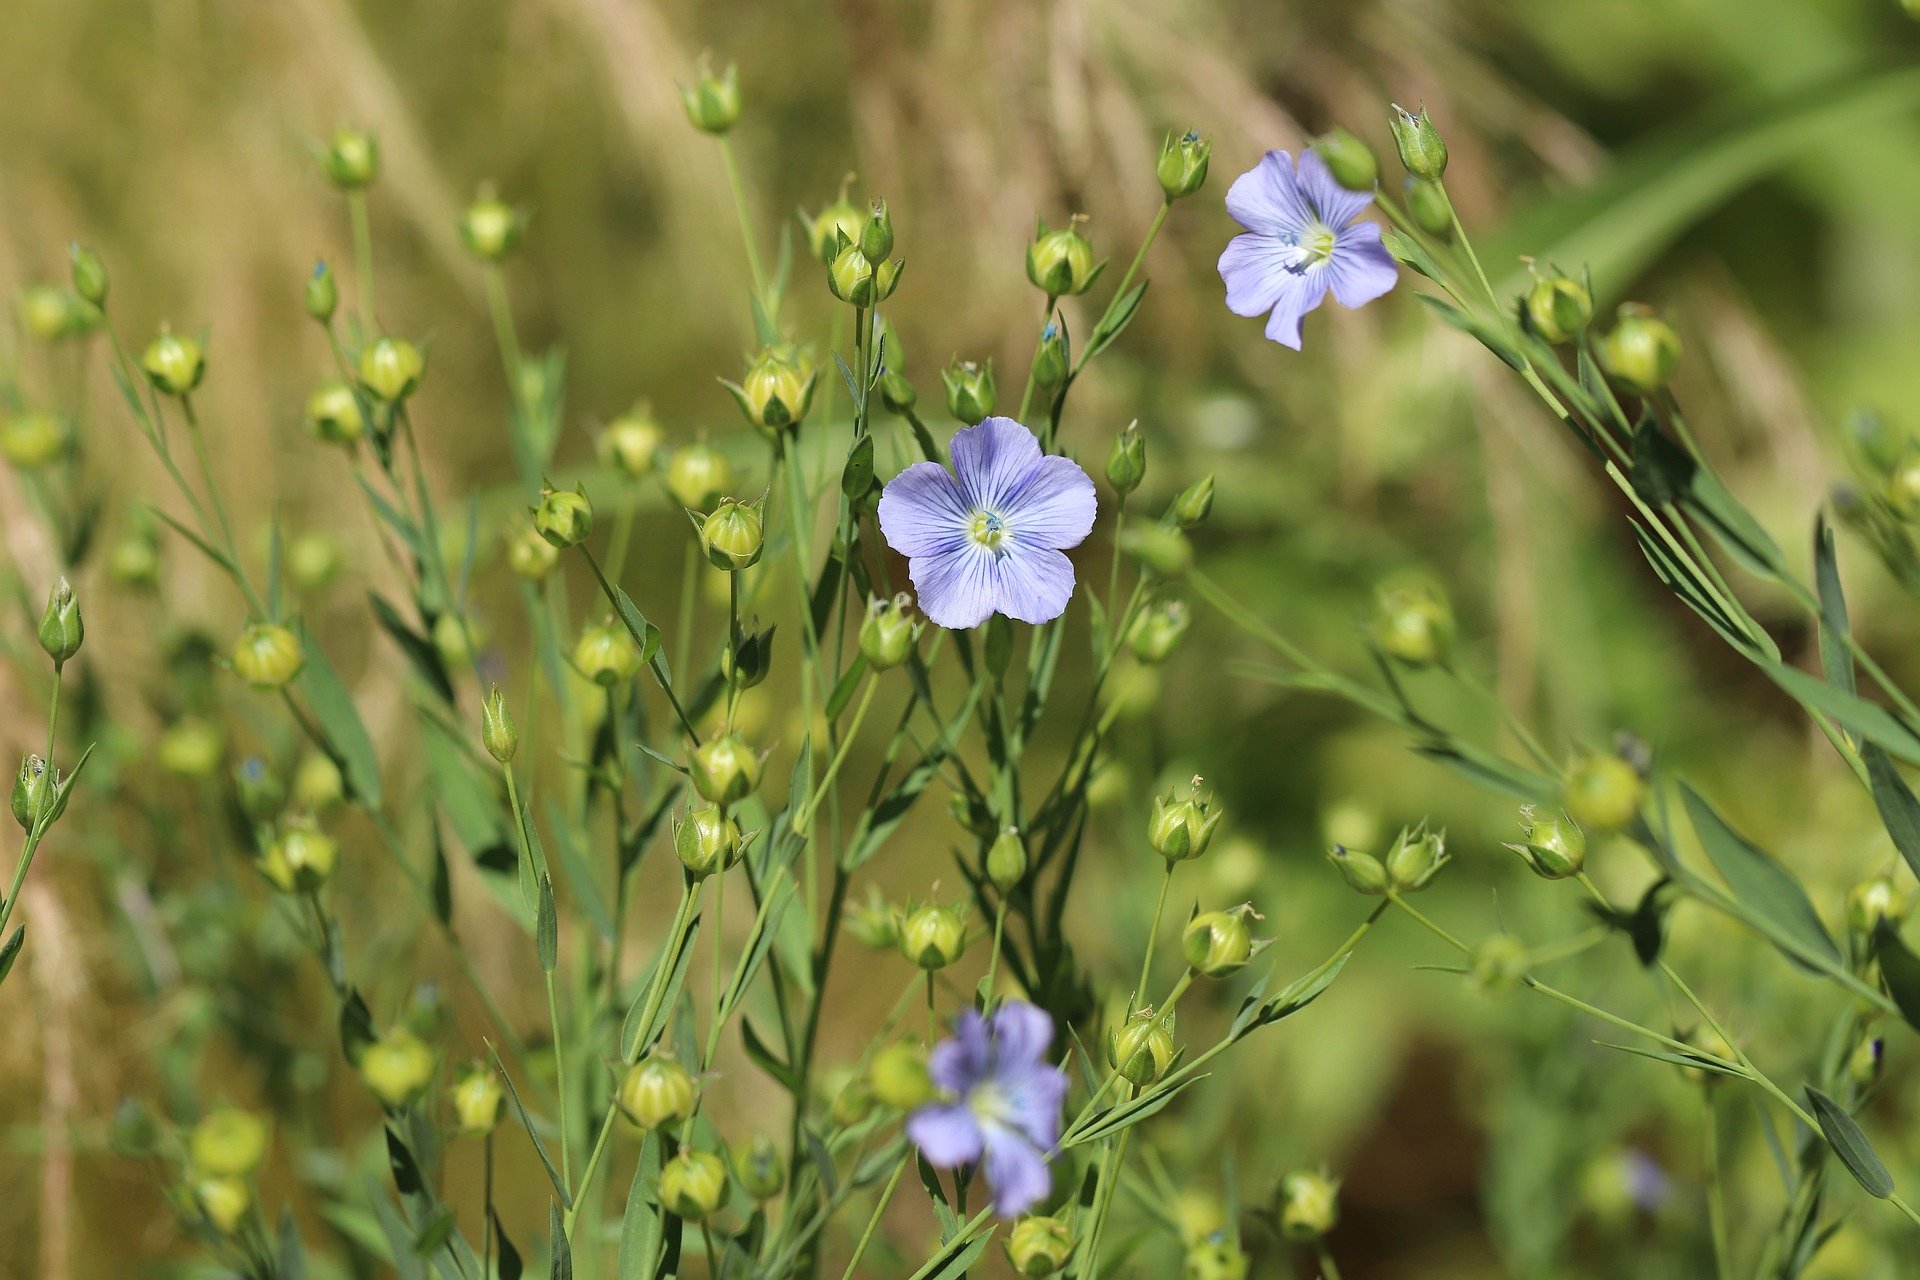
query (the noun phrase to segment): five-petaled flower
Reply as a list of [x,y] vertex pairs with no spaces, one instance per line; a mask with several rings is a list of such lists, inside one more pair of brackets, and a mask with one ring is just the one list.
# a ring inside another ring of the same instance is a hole
[[952,473],[934,462],[914,463],[888,483],[879,502],[879,520],[888,545],[907,557],[920,608],[937,625],[952,629],[974,628],[996,612],[1033,625],[1050,621],[1063,613],[1074,589],[1074,568],[1063,551],[1082,542],[1091,530],[1097,506],[1093,482],[1075,461],[1060,455],[1044,455],[1032,431],[1008,417],[992,417],[958,432],[951,441]]
[[1271,312],[1265,336],[1295,350],[1301,349],[1301,320],[1321,304],[1329,290],[1344,307],[1357,308],[1389,291],[1398,279],[1395,263],[1383,247],[1378,223],[1357,220],[1371,202],[1370,194],[1342,188],[1315,152],[1304,152],[1296,164],[1285,150],[1273,150],[1234,182],[1225,199],[1230,214],[1248,231],[1230,241],[1219,262],[1230,311],[1248,318]]
[[1010,1001],[985,1018],[970,1008],[957,1019],[952,1037],[935,1046],[929,1061],[930,1076],[946,1096],[915,1111],[907,1120],[906,1133],[933,1167],[948,1168],[980,1162],[993,1192],[995,1211],[1005,1218],[1023,1213],[1045,1198],[1052,1185],[1047,1163],[1060,1134],[1061,1111],[1068,1087],[1067,1074],[1045,1058],[1054,1033],[1050,1015],[1029,1003]]

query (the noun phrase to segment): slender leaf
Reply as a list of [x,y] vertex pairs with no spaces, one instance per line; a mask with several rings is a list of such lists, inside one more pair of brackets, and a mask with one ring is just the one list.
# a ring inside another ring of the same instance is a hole
[[[1730,827],[1703,797],[1688,784],[1682,783],[1682,796],[1695,830],[1706,851],[1737,900],[1801,947],[1837,962],[1842,958],[1802,886],[1785,868]],[[1791,952],[1784,952],[1798,967],[1807,968],[1806,963]]]
[[1804,1090],[1823,1134],[1836,1155],[1864,1190],[1874,1197],[1884,1199],[1890,1196],[1895,1188],[1892,1176],[1874,1150],[1864,1132],[1850,1114],[1833,1099],[1809,1084]]

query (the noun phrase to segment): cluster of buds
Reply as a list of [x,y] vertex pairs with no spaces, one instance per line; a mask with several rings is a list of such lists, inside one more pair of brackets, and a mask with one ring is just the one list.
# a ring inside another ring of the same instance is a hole
[[904,265],[903,259],[890,259],[895,238],[889,210],[884,200],[874,200],[856,236],[836,222],[833,229],[833,245],[827,265],[828,286],[835,297],[857,308],[870,308],[890,297],[897,287]]
[[1371,895],[1411,893],[1425,888],[1450,859],[1445,847],[1445,832],[1432,832],[1424,819],[1420,823],[1401,831],[1384,858],[1337,844],[1330,849],[1328,858],[1350,887],[1361,893]]
[[1202,778],[1196,776],[1191,781],[1188,794],[1183,797],[1161,795],[1155,798],[1148,828],[1148,841],[1151,847],[1170,863],[1197,858],[1204,854],[1211,843],[1223,815],[1214,805],[1211,797],[1201,795]]
[[205,1113],[187,1135],[186,1146],[193,1199],[209,1222],[222,1236],[236,1234],[253,1205],[252,1180],[267,1156],[271,1132],[266,1121],[256,1115],[227,1105]]
[[1078,229],[1084,217],[1077,215],[1064,227],[1051,230],[1042,218],[1037,220],[1035,236],[1028,246],[1026,254],[1026,272],[1031,283],[1052,298],[1078,296],[1090,289],[1104,269],[1105,261],[1095,263],[1092,245]]
[[748,422],[772,440],[797,427],[809,412],[819,376],[813,361],[802,349],[790,342],[766,346],[752,358],[740,383],[721,382],[732,395]]

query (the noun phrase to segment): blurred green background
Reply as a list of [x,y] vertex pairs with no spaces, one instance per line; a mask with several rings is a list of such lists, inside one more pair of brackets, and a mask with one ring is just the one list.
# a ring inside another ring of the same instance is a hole
[[[508,271],[523,345],[568,352],[568,465],[592,466],[592,426],[645,398],[676,440],[748,441],[717,378],[740,370],[744,275],[726,182],[711,141],[686,126],[676,91],[702,50],[739,63],[748,109],[735,137],[763,247],[838,192],[889,198],[908,270],[889,312],[925,402],[950,356],[996,360],[1004,395],[1022,376],[1041,308],[1019,265],[1034,220],[1082,213],[1099,252],[1125,263],[1159,204],[1151,167],[1163,134],[1195,126],[1215,143],[1210,185],[1176,210],[1145,266],[1154,284],[1139,319],[1076,394],[1063,439],[1090,460],[1134,417],[1149,437],[1149,502],[1210,471],[1220,488],[1200,557],[1258,613],[1335,666],[1365,670],[1355,630],[1381,577],[1415,568],[1444,582],[1461,616],[1463,662],[1560,751],[1634,732],[1800,872],[1832,915],[1846,887],[1890,857],[1864,798],[1798,712],[1658,588],[1592,467],[1493,361],[1397,292],[1363,313],[1316,313],[1297,356],[1225,312],[1214,262],[1233,230],[1219,197],[1260,154],[1342,122],[1384,148],[1386,103],[1426,104],[1451,145],[1450,189],[1497,276],[1520,272],[1520,254],[1593,270],[1604,303],[1639,297],[1670,311],[1688,348],[1678,388],[1706,450],[1786,547],[1805,548],[1814,510],[1846,464],[1838,423],[1863,404],[1910,430],[1920,389],[1920,32],[1891,0],[1246,0],[845,0],[841,4],[586,0],[359,5],[340,0],[9,0],[0,19],[0,286],[62,277],[69,239],[105,254],[122,331],[143,337],[162,321],[210,335],[203,408],[243,524],[330,528],[346,543],[347,578],[302,608],[330,637],[382,742],[404,719],[396,654],[368,628],[356,580],[382,571],[344,469],[299,424],[329,357],[298,306],[313,258],[351,260],[344,208],[312,163],[312,143],[343,123],[378,132],[386,169],[373,197],[384,326],[431,342],[430,372],[414,409],[438,489],[513,505],[501,379],[478,273],[458,245],[456,215],[482,181],[533,213],[526,249]],[[1238,1050],[1157,1139],[1182,1183],[1256,1207],[1287,1168],[1324,1163],[1347,1180],[1334,1250],[1349,1277],[1692,1277],[1704,1274],[1698,1093],[1665,1067],[1593,1046],[1596,1028],[1522,994],[1496,999],[1413,964],[1446,962],[1431,940],[1390,919],[1319,1006]],[[1205,613],[1150,708],[1120,731],[1128,782],[1099,817],[1077,927],[1086,959],[1113,980],[1133,963],[1156,875],[1137,833],[1154,788],[1202,772],[1227,804],[1233,837],[1194,872],[1193,897],[1255,900],[1284,953],[1307,967],[1349,930],[1361,907],[1319,860],[1328,839],[1377,844],[1423,814],[1446,826],[1459,864],[1430,902],[1458,933],[1555,941],[1587,926],[1571,895],[1529,878],[1501,848],[1514,813],[1345,706],[1249,681],[1244,640]],[[189,1258],[150,1179],[104,1149],[105,1120],[121,1095],[156,1093],[155,1048],[207,1015],[190,980],[156,996],[128,975],[129,859],[164,914],[169,872],[144,850],[61,848],[36,866],[31,953],[0,1001],[0,1275],[97,1276]],[[153,638],[189,621],[224,636],[241,620],[230,594],[182,548],[171,549],[159,607],[87,583],[91,676],[111,705],[167,705]],[[1819,992],[1720,921],[1680,913],[1674,954],[1767,1062],[1795,1063]],[[95,364],[88,458],[110,491],[109,528],[162,487]],[[1843,539],[1856,628],[1897,675],[1918,676],[1912,600]],[[1567,964],[1564,985],[1649,1023],[1671,1019],[1618,942]],[[1766,1227],[1780,1195],[1758,1129],[1729,1109],[1736,1234]],[[1888,1215],[1861,1211],[1818,1274],[1867,1279],[1910,1274]],[[51,553],[12,474],[0,476],[8,596],[38,592]],[[0,746],[21,751],[43,733],[37,669],[12,650],[0,668]],[[643,517],[632,575],[670,613],[684,532],[667,511]],[[929,804],[885,872],[903,894],[950,873],[945,815]],[[358,929],[421,975],[444,967],[367,875]],[[70,395],[76,368],[9,334],[3,357],[30,399]],[[787,317],[824,351],[837,307],[802,256]],[[1875,1104],[1895,1173],[1920,1168],[1907,1080]],[[130,808],[217,826],[210,800],[154,780],[125,784]],[[488,973],[523,963],[475,897],[459,921]],[[848,1060],[871,1030],[873,995],[849,990],[828,1035]],[[1638,892],[1644,860],[1597,851],[1596,874],[1618,897]],[[1624,1168],[1664,1170],[1659,1207],[1625,1208]],[[219,1075],[218,1054],[197,1087],[245,1101],[262,1085]],[[1256,1275],[1294,1275],[1287,1251],[1255,1234]],[[343,1126],[369,1124],[365,1098],[323,1083]],[[1775,634],[1803,662],[1813,637],[1793,624]],[[927,1228],[915,1207],[895,1225],[904,1249]]]

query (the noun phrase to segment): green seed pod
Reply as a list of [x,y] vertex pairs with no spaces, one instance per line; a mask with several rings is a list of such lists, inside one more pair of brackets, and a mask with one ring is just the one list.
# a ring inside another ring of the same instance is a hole
[[1211,797],[1203,797],[1199,790],[1201,779],[1196,776],[1192,781],[1189,794],[1184,797],[1159,796],[1155,798],[1148,828],[1148,843],[1169,862],[1196,859],[1207,851],[1223,815],[1213,807]]
[[559,550],[529,521],[521,521],[506,536],[507,559],[510,570],[517,576],[530,581],[540,581],[557,565]]
[[828,280],[830,290],[836,298],[853,306],[862,308],[872,305],[874,298],[874,270],[872,262],[864,255],[856,243],[848,243],[840,247],[829,267]]
[[1664,388],[1674,371],[1681,353],[1681,342],[1674,330],[1645,307],[1637,304],[1623,304],[1619,310],[1614,328],[1599,338],[1597,354],[1602,369],[1627,389],[1640,395],[1652,395]]
[[681,89],[683,105],[689,122],[701,131],[718,136],[727,135],[738,120],[742,105],[736,65],[730,64],[717,76],[704,56],[696,68],[695,84]]
[[483,742],[490,755],[501,765],[507,765],[516,754],[519,739],[517,729],[504,696],[497,685],[492,685],[482,705],[482,734]]
[[11,465],[23,471],[36,471],[69,456],[74,444],[74,435],[67,418],[52,411],[34,409],[11,414],[0,423],[0,452]]
[[1563,276],[1555,275],[1535,279],[1525,297],[1523,313],[1527,326],[1544,341],[1556,345],[1568,342],[1584,331],[1593,316],[1592,295],[1582,282]]
[[579,637],[572,655],[573,664],[586,678],[603,687],[612,687],[626,682],[639,672],[642,662],[642,653],[625,627],[609,615],[600,625],[586,627]]
[[894,229],[887,203],[884,199],[876,199],[871,202],[869,214],[858,233],[858,242],[861,253],[871,262],[880,263],[891,255],[895,241]]
[[1520,814],[1524,837],[1522,842],[1505,846],[1521,857],[1537,875],[1550,880],[1562,879],[1578,874],[1584,865],[1586,842],[1584,832],[1566,813],[1558,811],[1540,812],[1530,805],[1522,807]]
[[877,951],[897,949],[900,944],[900,911],[882,898],[878,888],[870,884],[865,901],[848,906],[843,918],[843,928],[864,946]]
[[785,1170],[777,1148],[765,1134],[757,1134],[747,1143],[734,1148],[731,1161],[734,1179],[748,1196],[757,1202],[768,1201],[780,1193],[785,1183]]
[[934,905],[926,905],[915,909],[906,916],[899,929],[899,947],[904,956],[919,967],[930,971],[945,968],[959,960],[966,946],[966,922],[955,909]]
[[1302,1170],[1290,1173],[1281,1179],[1277,1193],[1277,1207],[1282,1233],[1287,1239],[1302,1242],[1318,1239],[1331,1231],[1338,1219],[1338,1195],[1340,1183],[1322,1172]]
[[764,681],[771,668],[774,627],[770,627],[764,631],[741,630],[722,651],[719,665],[722,676],[729,686],[741,690],[753,688]]
[[1130,651],[1139,662],[1156,665],[1165,661],[1179,645],[1191,625],[1191,610],[1184,600],[1176,598],[1156,600],[1139,614],[1129,630],[1127,640]]
[[1054,1275],[1063,1269],[1071,1257],[1074,1246],[1074,1238],[1067,1224],[1059,1218],[1035,1216],[1021,1219],[1014,1224],[1005,1241],[1006,1254],[1015,1272],[1024,1277],[1044,1277]]
[[1165,1073],[1174,1058],[1173,1017],[1171,1013],[1158,1017],[1141,1010],[1122,1026],[1110,1028],[1107,1040],[1107,1063],[1121,1078],[1138,1087],[1154,1083]]
[[1156,176],[1165,200],[1169,203],[1195,192],[1203,185],[1207,175],[1212,144],[1190,129],[1178,137],[1168,134],[1156,164]]
[[458,1131],[468,1136],[483,1137],[491,1133],[497,1125],[503,1113],[504,1093],[498,1074],[483,1064],[474,1063],[464,1072],[450,1089],[450,1096]]
[[848,181],[843,181],[837,198],[810,219],[803,211],[798,215],[814,258],[824,266],[830,265],[838,254],[843,236],[847,242],[857,241],[861,237],[865,223],[863,215],[847,198]]
[[997,396],[991,359],[983,365],[957,360],[941,373],[949,413],[964,426],[973,426],[993,415]]
[[913,652],[923,624],[915,623],[909,613],[912,601],[904,592],[888,600],[874,599],[870,601],[859,634],[860,649],[870,668],[876,671],[889,670],[906,662]]
[[1043,328],[1030,366],[1035,387],[1045,390],[1056,388],[1063,384],[1071,369],[1071,355],[1068,341],[1064,331],[1057,321],[1049,320]]
[[306,404],[305,418],[310,434],[323,442],[350,446],[361,438],[365,430],[365,420],[358,397],[352,388],[340,381],[331,381],[324,384],[311,395]]
[[1209,473],[1185,489],[1170,503],[1169,514],[1181,530],[1189,530],[1204,522],[1210,514],[1213,505],[1215,492],[1215,477]]
[[232,1237],[238,1233],[253,1205],[252,1190],[244,1179],[233,1177],[208,1177],[196,1181],[193,1186],[193,1197],[208,1221],[220,1235]]
[[93,249],[74,243],[69,245],[70,272],[75,293],[95,308],[103,307],[108,296],[109,278],[102,257]]
[[1077,219],[1064,228],[1049,230],[1043,220],[1039,222],[1034,240],[1027,246],[1026,269],[1031,282],[1052,297],[1078,296],[1091,287],[1104,264],[1095,265],[1091,243],[1079,232]]
[[652,473],[663,437],[662,429],[644,405],[637,404],[607,424],[598,441],[598,453],[603,462],[617,467],[628,476],[637,479]]
[[200,343],[193,338],[176,335],[163,325],[161,332],[147,347],[142,356],[142,367],[154,387],[165,394],[184,397],[197,387],[203,378],[205,370],[204,353]]
[[286,549],[285,562],[288,578],[297,591],[307,593],[320,591],[333,582],[342,567],[342,557],[339,544],[323,530],[309,530],[298,535],[289,542]]
[[401,339],[382,336],[361,350],[358,362],[358,374],[361,384],[375,398],[389,404],[402,402],[417,389],[424,371],[425,358],[416,345]]
[[733,469],[724,455],[703,441],[677,449],[669,458],[665,479],[665,485],[671,497],[681,506],[689,510],[703,510],[711,507],[733,482]]
[[404,1027],[395,1027],[362,1050],[358,1066],[363,1082],[385,1107],[396,1110],[405,1107],[423,1094],[431,1083],[437,1064],[433,1050]]
[[1190,968],[1209,978],[1225,978],[1242,969],[1255,951],[1247,920],[1251,908],[1206,912],[1196,916],[1189,922],[1183,934],[1183,954]]
[[727,870],[735,864],[742,852],[742,836],[737,823],[722,812],[718,805],[710,804],[698,809],[689,808],[685,816],[674,821],[673,836],[676,855],[691,876],[700,879]]
[[305,664],[305,657],[299,638],[287,627],[270,623],[256,623],[246,627],[236,641],[230,657],[232,669],[246,683],[257,690],[270,691],[281,689],[298,677]]
[[323,259],[316,262],[306,281],[303,300],[307,315],[324,327],[330,323],[337,309],[339,298],[337,281],[330,267]]
[[1911,887],[1902,884],[1889,874],[1881,874],[1856,884],[1847,894],[1846,907],[1849,926],[1861,939],[1871,939],[1879,926],[1884,923],[1896,929],[1902,925],[1911,913],[1914,905],[1914,893]]
[[1131,494],[1143,482],[1146,471],[1146,453],[1145,444],[1136,422],[1132,422],[1117,435],[1109,455],[1105,473],[1109,483],[1123,498]]
[[1580,755],[1570,766],[1563,785],[1562,804],[1566,813],[1582,828],[1588,831],[1610,833],[1627,827],[1638,814],[1645,787],[1639,771],[1626,760],[1611,752]]
[[849,1068],[839,1068],[829,1074],[823,1085],[823,1093],[831,1099],[828,1110],[829,1117],[836,1127],[849,1128],[862,1123],[872,1115],[874,1102],[864,1075],[856,1073]]
[[659,1181],[660,1204],[669,1212],[685,1220],[699,1222],[720,1208],[725,1203],[728,1187],[727,1164],[717,1155],[703,1151],[683,1150],[662,1168]]
[[763,548],[763,531],[761,514],[755,505],[726,498],[700,523],[700,540],[709,563],[726,572],[738,572],[758,562]]
[[1447,166],[1448,152],[1446,145],[1424,108],[1416,115],[1394,104],[1389,120],[1389,126],[1404,166],[1411,175],[1433,181],[1441,180]]
[[363,190],[376,179],[379,169],[378,143],[372,134],[360,130],[340,129],[332,136],[323,154],[323,167],[329,180],[342,191]]
[[1359,192],[1373,192],[1379,178],[1379,161],[1373,149],[1357,135],[1345,128],[1337,126],[1313,141],[1309,147],[1322,160],[1337,183],[1349,190]]
[[1190,1246],[1183,1260],[1181,1280],[1247,1280],[1250,1269],[1250,1262],[1237,1240],[1229,1236],[1223,1229]]
[[1329,851],[1327,858],[1351,888],[1365,895],[1382,895],[1387,890],[1387,872],[1379,859],[1368,853],[1348,849],[1335,843]]
[[869,1093],[881,1105],[900,1111],[913,1111],[933,1098],[934,1088],[929,1072],[926,1051],[917,1044],[902,1040],[883,1047],[874,1055],[869,1065],[867,1081]]
[[1414,222],[1425,233],[1443,244],[1451,242],[1454,236],[1453,213],[1449,199],[1440,183],[1422,178],[1410,176],[1403,181],[1403,190],[1407,205]]
[[720,805],[732,805],[756,791],[760,779],[761,763],[758,757],[738,735],[730,734],[710,739],[694,751],[691,763],[691,774],[697,792],[708,801]]
[[1426,582],[1408,581],[1382,585],[1376,592],[1372,629],[1374,641],[1385,654],[1412,668],[1419,669],[1443,664],[1449,659],[1456,627],[1449,603],[1438,587]]
[[266,1121],[248,1112],[224,1105],[203,1115],[188,1135],[188,1152],[194,1170],[204,1176],[246,1178],[257,1170],[267,1154],[270,1130]]
[[985,871],[987,878],[1003,895],[1009,892],[1025,878],[1029,865],[1029,858],[1024,841],[1016,828],[1009,826],[1002,830],[989,848],[985,860]]
[[468,251],[482,261],[496,263],[511,255],[519,247],[525,228],[525,219],[521,213],[484,190],[463,212],[460,222],[460,235]]
[[1426,888],[1450,859],[1445,847],[1445,832],[1431,832],[1424,819],[1419,824],[1402,830],[1383,861],[1389,886],[1395,893],[1411,893]]
[[57,771],[49,766],[38,754],[29,754],[23,758],[11,795],[11,811],[17,823],[29,833],[38,825],[50,826],[58,789]]
[[234,771],[235,794],[241,809],[255,824],[267,824],[278,818],[286,804],[286,789],[278,776],[259,756],[248,756]]
[[1487,938],[1472,952],[1471,977],[1481,990],[1490,994],[1501,994],[1513,990],[1526,976],[1531,956],[1523,942],[1509,934],[1501,933]]
[[591,532],[593,521],[593,508],[583,489],[561,490],[547,488],[542,491],[541,501],[533,512],[535,529],[554,548],[563,549],[583,543]]
[[259,865],[262,874],[281,891],[311,893],[323,887],[337,867],[339,851],[337,842],[325,833],[310,816],[288,818],[260,858]]
[[626,1119],[639,1130],[651,1130],[678,1124],[692,1114],[698,1098],[698,1089],[692,1076],[672,1058],[663,1054],[654,1054],[628,1067],[616,1093],[616,1101]]
[[1870,1037],[1858,1043],[1848,1057],[1847,1075],[1856,1088],[1864,1090],[1877,1083],[1884,1069],[1884,1041],[1877,1037]]
[[188,715],[178,719],[165,729],[156,745],[156,756],[163,768],[182,777],[199,778],[210,777],[219,770],[225,747],[224,737],[218,728],[200,717]]
[[52,658],[57,671],[80,650],[84,636],[84,624],[72,587],[63,575],[52,591],[38,629],[38,638],[42,648]]

